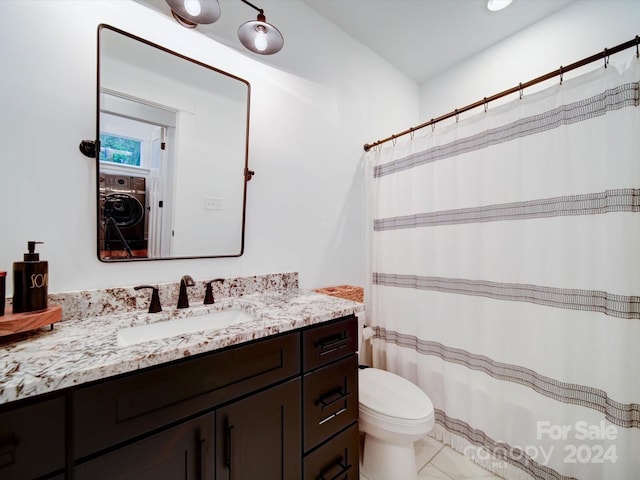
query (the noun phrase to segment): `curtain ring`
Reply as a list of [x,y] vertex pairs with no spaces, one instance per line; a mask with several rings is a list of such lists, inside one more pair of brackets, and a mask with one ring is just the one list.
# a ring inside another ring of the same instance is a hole
[[563,83],[563,66],[560,66],[559,70],[560,74],[560,85],[564,84]]
[[394,135],[392,135],[391,138],[393,146],[395,146],[397,141],[396,136]]
[[484,97],[484,112],[487,113],[488,109],[488,104],[487,99],[488,98]]
[[414,138],[415,131],[412,126],[409,131],[410,135],[410,139],[413,140]]
[[522,100],[523,96],[523,89],[521,81],[519,84],[519,99]]
[[455,109],[455,113],[456,123],[460,122],[459,121],[459,114],[457,109]]
[[636,41],[636,57],[639,58],[640,58],[640,36],[636,35],[635,39]]
[[604,65],[605,69],[606,69],[609,62],[609,57],[607,48],[604,48],[604,57],[603,55],[604,61]]
[[435,132],[435,122],[433,118],[432,118],[430,122],[432,129],[432,133]]

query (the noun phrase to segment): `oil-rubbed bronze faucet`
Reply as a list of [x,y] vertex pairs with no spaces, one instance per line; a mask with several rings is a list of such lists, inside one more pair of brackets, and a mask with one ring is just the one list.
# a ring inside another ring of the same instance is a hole
[[181,279],[180,283],[180,287],[177,308],[180,309],[187,308],[189,307],[189,303],[187,291],[187,287],[194,286],[195,283],[192,277],[188,275],[184,275]]

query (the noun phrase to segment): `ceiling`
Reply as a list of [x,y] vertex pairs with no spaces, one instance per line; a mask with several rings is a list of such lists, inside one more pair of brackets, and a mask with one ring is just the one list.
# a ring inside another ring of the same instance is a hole
[[[490,12],[486,7],[486,0],[303,0],[307,5],[385,59],[419,84],[440,72],[455,65],[567,6],[577,0],[514,0],[510,6],[500,12]],[[239,0],[219,0],[225,21],[220,20],[212,25],[199,26],[198,31],[216,40],[246,53],[237,38],[237,29],[240,24],[253,18],[256,13]],[[291,16],[279,18],[278,13],[291,10],[290,0],[255,0],[254,4],[264,9],[268,21],[278,27],[285,37],[284,49],[270,58],[262,57],[269,63],[281,63],[287,55],[287,24],[285,20],[291,21]],[[170,10],[164,0],[135,0],[165,14],[170,15]],[[424,51],[424,61],[416,61],[416,55]]]
[[[315,10],[330,20],[351,36],[367,46],[418,83],[425,81],[437,73],[455,65],[563,8],[576,0],[514,0],[510,6],[500,12],[489,12],[486,0],[304,0]],[[416,61],[416,55],[424,51],[424,61]]]

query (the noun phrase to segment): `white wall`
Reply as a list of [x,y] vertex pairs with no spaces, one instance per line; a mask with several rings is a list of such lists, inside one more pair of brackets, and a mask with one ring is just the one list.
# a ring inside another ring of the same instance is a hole
[[[0,182],[0,270],[11,272],[12,261],[21,260],[28,240],[42,240],[41,257],[49,261],[50,292],[176,281],[185,273],[202,280],[215,277],[298,271],[303,289],[346,283],[364,284],[361,145],[418,121],[418,86],[317,15],[300,0],[264,0],[271,20],[286,33],[286,45],[276,69],[176,24],[174,20],[131,1],[3,0],[0,4],[0,137],[2,145]],[[79,141],[95,137],[96,40],[98,23],[107,23],[247,79],[252,84],[250,166],[257,174],[248,186],[247,223],[244,256],[230,259],[181,260],[104,264],[96,259],[95,163],[78,152]],[[12,293],[10,272],[7,295]]]
[[[446,71],[424,83],[420,86],[421,106],[419,123],[442,115],[548,73],[604,50],[632,39],[640,33],[640,0],[578,0],[567,7],[461,64]],[[602,62],[567,73],[566,79],[594,68],[603,67]],[[539,84],[524,92],[526,94],[549,86],[559,78]],[[627,50],[611,57],[611,62],[619,61],[620,57],[635,55],[635,50]],[[512,97],[506,97],[489,106],[517,99],[517,93]],[[483,112],[480,108],[463,114],[469,116]],[[442,123],[449,123],[456,120],[447,120]]]

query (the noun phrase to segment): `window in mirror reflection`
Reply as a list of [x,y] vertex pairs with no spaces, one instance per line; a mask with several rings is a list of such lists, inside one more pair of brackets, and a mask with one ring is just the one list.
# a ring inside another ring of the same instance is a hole
[[140,166],[140,152],[141,140],[139,140],[101,133],[100,136],[100,148],[99,157],[100,161],[137,166]]

